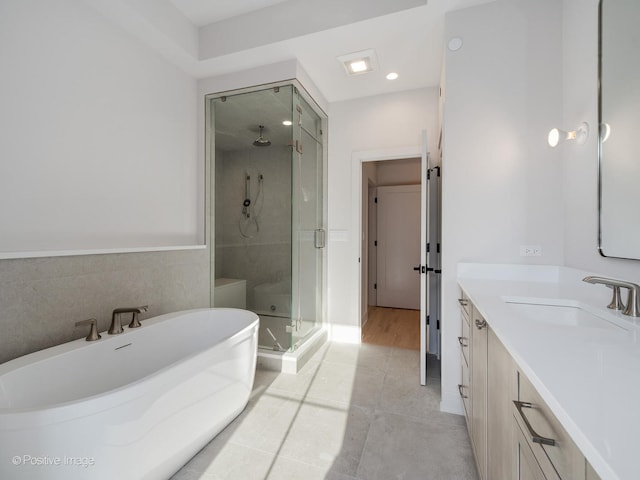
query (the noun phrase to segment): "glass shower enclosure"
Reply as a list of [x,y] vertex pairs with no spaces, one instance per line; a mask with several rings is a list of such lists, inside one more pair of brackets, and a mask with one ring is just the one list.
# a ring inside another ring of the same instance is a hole
[[[324,198],[325,170],[323,133],[326,129],[326,116],[297,83],[288,82],[259,88],[211,95],[206,98],[207,144],[210,161],[211,208],[210,229],[212,260],[212,306],[244,306],[260,316],[259,347],[270,351],[287,352],[295,350],[321,326],[323,315],[325,224]],[[226,305],[227,297],[219,294],[215,285],[239,285],[242,291],[240,304]]]

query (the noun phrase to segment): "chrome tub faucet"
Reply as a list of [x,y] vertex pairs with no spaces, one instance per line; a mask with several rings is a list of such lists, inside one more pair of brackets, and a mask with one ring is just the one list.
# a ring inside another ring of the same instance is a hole
[[110,335],[123,333],[123,329],[121,319],[121,315],[125,313],[132,313],[132,319],[128,326],[130,328],[139,328],[141,325],[138,315],[148,310],[149,306],[145,305],[146,306],[117,308],[112,311],[112,321],[108,331]]
[[[640,306],[638,302],[640,299],[640,286],[634,283],[604,277],[594,276],[588,276],[583,279],[586,283],[607,285],[613,289],[613,296],[612,300],[608,306],[608,308],[616,310],[623,310],[622,314],[633,317],[640,317]],[[628,291],[628,296],[626,309],[621,299],[620,288],[626,288]]]

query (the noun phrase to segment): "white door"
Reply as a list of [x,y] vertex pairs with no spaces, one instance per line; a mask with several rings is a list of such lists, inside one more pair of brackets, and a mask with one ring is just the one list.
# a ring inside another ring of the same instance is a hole
[[420,235],[421,223],[421,189],[420,185],[378,187],[378,210],[377,285],[377,306],[410,309],[420,309],[420,276],[414,269],[421,261]]

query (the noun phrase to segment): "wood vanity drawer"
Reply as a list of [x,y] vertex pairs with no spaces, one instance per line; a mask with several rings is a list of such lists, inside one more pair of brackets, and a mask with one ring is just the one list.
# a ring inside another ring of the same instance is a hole
[[[542,462],[538,461],[531,448],[530,443],[525,434],[520,427],[517,417],[514,416],[513,428],[514,448],[513,457],[515,461],[513,464],[513,473],[512,478],[519,480],[560,480],[547,457],[541,458]],[[545,476],[545,471],[549,474]]]
[[465,415],[467,422],[469,428],[470,426],[469,420],[471,412],[470,377],[470,373],[468,364],[463,357],[461,360],[462,369],[461,378],[461,382],[459,385],[459,393],[463,401],[465,411]]
[[457,338],[462,352],[463,360],[466,364],[468,368],[469,362],[470,354],[469,356],[470,340],[470,328],[469,319],[464,317],[464,313],[461,313],[462,318],[461,336]]
[[[519,405],[514,404],[514,416],[528,441],[530,447],[547,478],[555,478],[552,473],[557,472],[557,476],[563,480],[581,480],[585,478],[585,460],[582,454],[524,374],[519,371]],[[548,463],[552,467],[545,467]]]
[[461,290],[459,299],[458,300],[459,304],[461,308],[461,311],[465,313],[467,317],[467,322],[471,315],[472,315],[471,311],[472,307],[472,304],[467,295]]

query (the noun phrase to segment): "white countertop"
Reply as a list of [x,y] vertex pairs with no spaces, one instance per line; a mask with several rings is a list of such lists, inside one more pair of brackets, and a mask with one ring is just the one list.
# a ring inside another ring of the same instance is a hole
[[[593,467],[603,480],[640,480],[640,321],[607,309],[612,290],[602,285],[591,285],[580,280],[591,273],[563,267],[545,266],[458,264],[458,283],[513,357],[518,366],[529,379]],[[556,325],[551,321],[542,322],[529,318],[511,303],[504,302],[504,298],[534,299],[534,303],[572,303],[623,328],[595,328],[587,326]]]

